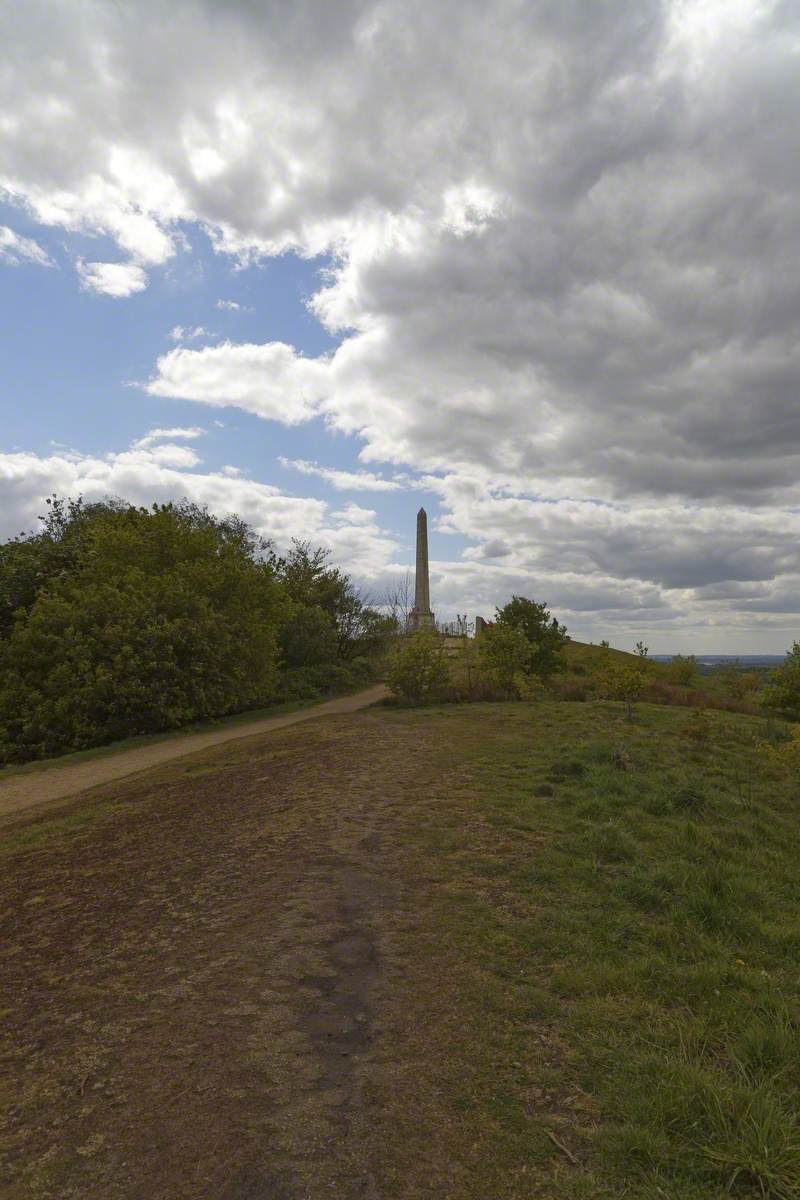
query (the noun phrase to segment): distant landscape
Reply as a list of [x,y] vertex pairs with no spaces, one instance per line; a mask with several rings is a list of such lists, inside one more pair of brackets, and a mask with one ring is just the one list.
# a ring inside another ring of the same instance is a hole
[[[740,663],[743,669],[750,669],[758,667],[776,667],[785,662],[786,655],[755,654],[745,655],[707,654],[694,654],[699,667],[714,667]],[[661,655],[655,654],[651,656],[654,661],[661,662],[671,662],[677,655]]]

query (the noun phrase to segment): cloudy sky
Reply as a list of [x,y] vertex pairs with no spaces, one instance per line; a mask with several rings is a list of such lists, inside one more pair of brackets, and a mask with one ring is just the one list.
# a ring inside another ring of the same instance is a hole
[[219,511],[236,511],[283,545],[295,535],[329,544],[338,562],[377,590],[413,562],[414,516],[421,502],[430,512],[433,604],[439,614],[487,613],[514,591],[546,600],[576,636],[629,647],[642,636],[654,651],[782,652],[800,632],[800,0],[240,0],[119,0],[5,0],[0,14],[0,537],[31,528],[47,494],[119,495],[140,503],[186,495]]

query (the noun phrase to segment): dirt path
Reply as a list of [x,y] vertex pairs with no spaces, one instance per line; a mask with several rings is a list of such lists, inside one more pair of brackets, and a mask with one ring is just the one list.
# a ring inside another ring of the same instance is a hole
[[350,713],[377,702],[388,693],[383,685],[375,685],[363,691],[282,716],[271,717],[210,732],[186,735],[89,761],[53,767],[39,772],[25,773],[0,780],[0,826],[10,817],[30,809],[72,796],[89,789],[227,742],[281,729],[318,717]]
[[252,738],[114,786],[101,793],[88,830],[50,836],[6,860],[0,875],[0,1151],[1,1200],[289,1200],[385,1200],[390,1196],[446,1196],[423,1163],[419,1187],[376,1176],[376,1145],[391,1146],[392,1106],[424,1093],[425,1062],[396,1064],[412,978],[404,961],[402,928],[410,921],[402,832],[428,802],[432,766],[425,733],[380,711],[324,721],[271,738]]

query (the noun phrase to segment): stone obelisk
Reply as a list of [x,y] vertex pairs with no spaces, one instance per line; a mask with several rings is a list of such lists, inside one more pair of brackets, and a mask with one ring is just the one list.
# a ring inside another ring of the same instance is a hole
[[430,594],[427,527],[427,516],[424,508],[420,508],[417,517],[415,596],[415,604],[410,616],[410,623],[413,631],[425,627],[435,627],[434,615],[430,608]]

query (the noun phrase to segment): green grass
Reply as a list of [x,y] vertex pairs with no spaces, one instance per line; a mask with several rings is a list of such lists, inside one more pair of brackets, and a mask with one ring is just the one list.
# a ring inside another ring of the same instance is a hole
[[[496,1165],[480,1186],[496,1187],[518,1167],[525,1137],[528,1156],[555,1158],[548,1196],[691,1200],[732,1195],[788,1199],[800,1196],[800,869],[800,792],[794,780],[768,775],[753,744],[764,723],[738,714],[712,713],[709,745],[698,748],[683,736],[691,712],[639,705],[633,722],[623,721],[618,705],[546,703],[429,710],[430,729],[443,728],[452,751],[460,755],[468,780],[443,812],[427,846],[445,889],[438,916],[443,954],[481,966],[463,1001],[476,1012],[474,1027],[465,1024],[466,1103],[498,1127],[490,1148],[481,1153]],[[527,1098],[532,1088],[551,1099],[532,1113]],[[577,1163],[542,1139],[554,1132]]]

